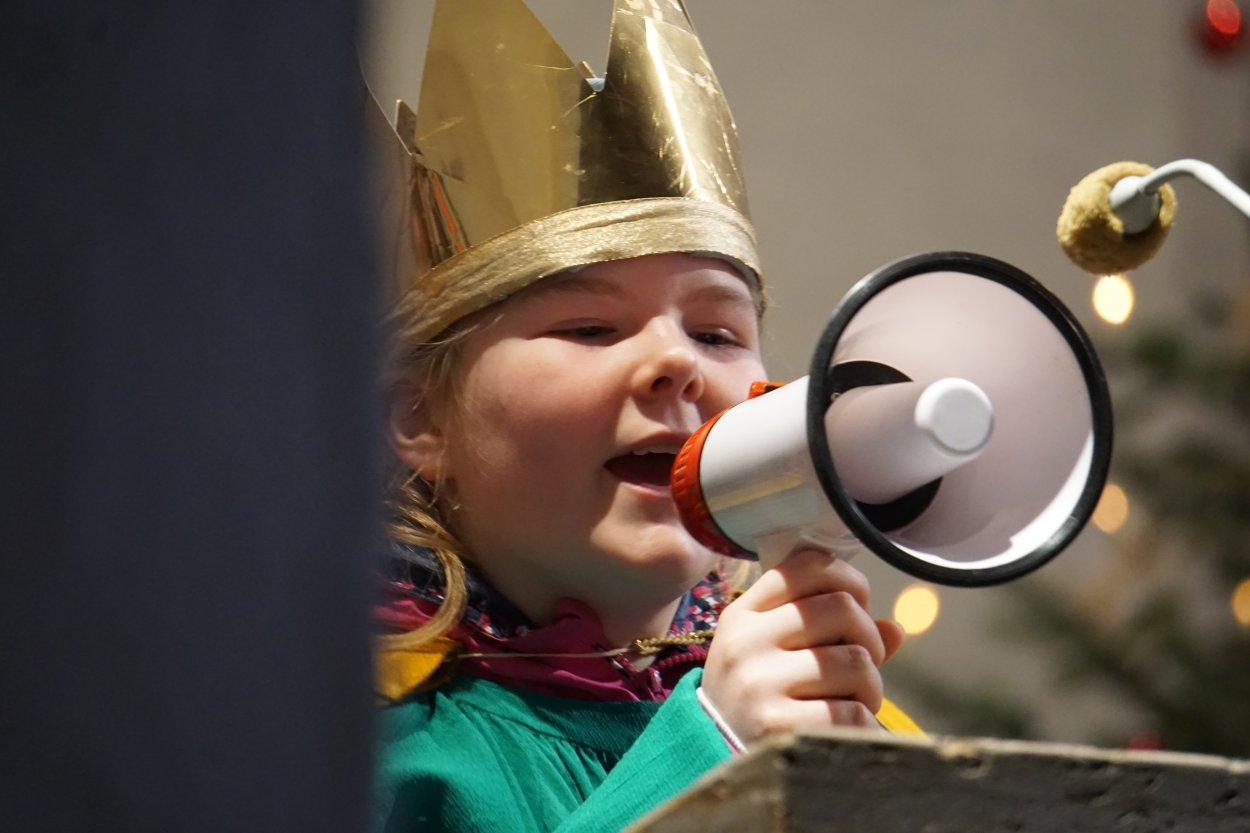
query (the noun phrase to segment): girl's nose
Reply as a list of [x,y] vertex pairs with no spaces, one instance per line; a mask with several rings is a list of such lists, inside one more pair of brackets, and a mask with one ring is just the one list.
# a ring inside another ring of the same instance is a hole
[[666,396],[696,401],[703,395],[704,380],[700,358],[691,340],[681,328],[670,325],[660,325],[652,328],[644,356],[635,373],[634,386],[636,393],[644,398]]

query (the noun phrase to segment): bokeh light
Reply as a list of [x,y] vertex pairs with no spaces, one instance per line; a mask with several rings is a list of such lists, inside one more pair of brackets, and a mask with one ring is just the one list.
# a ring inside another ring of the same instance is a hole
[[1092,299],[1093,307],[1098,316],[1108,323],[1118,325],[1128,320],[1134,308],[1134,289],[1127,275],[1105,275],[1097,280],[1093,290]]
[[1123,489],[1117,484],[1108,482],[1105,487],[1092,516],[1092,521],[1099,530],[1107,534],[1113,534],[1123,527],[1129,516],[1129,500]]
[[1239,624],[1244,627],[1250,627],[1250,577],[1240,582],[1235,588],[1231,598],[1231,606],[1234,617]]
[[893,607],[893,618],[900,623],[907,635],[919,635],[930,629],[938,617],[940,606],[940,601],[937,592],[927,585],[917,583],[907,586],[898,596]]
[[1209,26],[1220,34],[1230,38],[1235,37],[1240,33],[1242,22],[1241,12],[1235,0],[1208,0],[1206,7],[1206,19]]
[[1216,53],[1232,53],[1239,45],[1244,26],[1243,14],[1235,0],[1207,0],[1202,27],[1202,35],[1207,45]]

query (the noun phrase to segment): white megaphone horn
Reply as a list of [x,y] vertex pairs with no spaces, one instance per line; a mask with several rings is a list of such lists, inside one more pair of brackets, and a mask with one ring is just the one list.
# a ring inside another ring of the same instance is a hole
[[975,587],[1011,580],[1040,566],[1067,546],[1091,516],[1105,482],[1111,454],[1112,418],[1106,379],[1088,338],[1069,311],[1034,279],[1006,263],[976,254],[944,252],[909,257],[872,272],[849,292],[828,322],[814,353],[809,376],[788,384],[756,383],[750,399],[719,414],[692,435],[675,458],[670,485],[684,525],[698,541],[723,554],[758,560],[768,569],[806,542],[846,557],[865,546],[896,567],[928,581]]

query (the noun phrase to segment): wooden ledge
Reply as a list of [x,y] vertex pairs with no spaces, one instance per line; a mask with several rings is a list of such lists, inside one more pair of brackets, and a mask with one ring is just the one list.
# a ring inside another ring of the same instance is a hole
[[1250,833],[1250,761],[1195,754],[1098,749],[1084,746],[977,738],[903,738],[855,729],[833,729],[818,734],[782,735],[761,743],[748,753],[711,772],[686,791],[630,827],[631,833],[713,833],[721,831],[776,833],[1083,833],[1174,831],[1178,833]]

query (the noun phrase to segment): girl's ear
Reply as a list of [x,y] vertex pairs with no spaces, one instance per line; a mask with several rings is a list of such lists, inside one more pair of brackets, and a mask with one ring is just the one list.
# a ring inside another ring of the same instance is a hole
[[426,482],[433,484],[448,478],[445,437],[436,423],[427,404],[422,402],[419,391],[409,389],[398,392],[392,397],[389,409],[387,431],[389,444],[397,457]]

